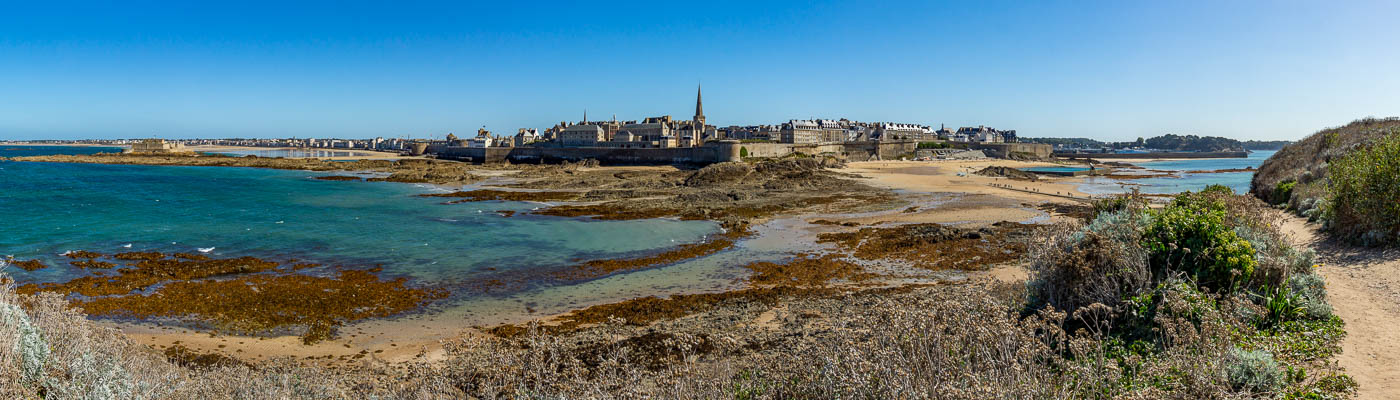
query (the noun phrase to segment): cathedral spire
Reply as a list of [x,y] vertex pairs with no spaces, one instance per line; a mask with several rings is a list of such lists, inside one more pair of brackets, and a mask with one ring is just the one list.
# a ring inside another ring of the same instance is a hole
[[695,113],[694,120],[703,128],[704,123],[705,119],[703,112],[703,106],[701,94],[701,88],[699,84],[697,84],[697,96]]

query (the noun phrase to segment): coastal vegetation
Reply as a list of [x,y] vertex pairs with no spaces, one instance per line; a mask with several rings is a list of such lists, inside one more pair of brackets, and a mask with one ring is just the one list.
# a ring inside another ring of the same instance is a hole
[[1245,150],[1243,144],[1238,140],[1221,137],[1167,134],[1160,136],[1148,138],[1143,141],[1143,145],[1148,148],[1172,151],[1199,152],[1210,152],[1241,151]]
[[1323,224],[1326,230],[1352,243],[1375,246],[1400,241],[1400,185],[1395,184],[1400,177],[1400,119],[1393,118],[1366,118],[1340,127],[1325,129],[1284,148],[1263,163],[1251,182],[1251,191],[1255,196]]
[[1136,141],[1130,142],[1106,142],[1085,138],[1023,138],[1022,141],[1030,143],[1039,143],[1076,148],[1110,148],[1121,149],[1138,147],[1165,151],[1186,152],[1219,152],[1253,150],[1257,148],[1261,149],[1276,144],[1272,142],[1243,142],[1229,138],[1209,136],[1167,134],[1149,138],[1140,138]]
[[1345,238],[1367,245],[1400,242],[1400,130],[1393,130],[1387,135],[1377,140],[1367,147],[1360,148],[1332,162],[1329,168],[1328,192],[1330,196],[1324,215],[1330,230]]

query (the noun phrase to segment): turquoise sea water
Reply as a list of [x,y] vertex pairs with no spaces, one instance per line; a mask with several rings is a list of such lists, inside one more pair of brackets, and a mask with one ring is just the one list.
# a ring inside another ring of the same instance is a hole
[[42,146],[20,145],[10,145],[0,144],[0,157],[15,157],[45,155],[87,155],[101,153],[120,153],[123,149],[119,147],[89,146]]
[[1088,177],[1078,190],[1091,194],[1102,194],[1121,193],[1137,186],[1143,193],[1165,194],[1201,190],[1207,186],[1216,184],[1228,186],[1238,193],[1246,193],[1254,172],[1196,173],[1188,173],[1184,171],[1256,168],[1265,160],[1273,155],[1276,151],[1254,151],[1247,158],[1205,159],[1132,163],[1146,168],[1174,172],[1168,176],[1141,179],[1121,180],[1099,177]]
[[[517,271],[573,265],[579,260],[628,256],[666,249],[720,232],[713,222],[660,219],[629,221],[597,221],[524,214],[541,204],[524,202],[477,202],[442,206],[442,198],[424,198],[415,195],[449,190],[441,187],[387,182],[337,182],[311,179],[326,173],[246,168],[0,162],[0,255],[42,259],[51,268],[30,272],[8,267],[6,272],[21,282],[66,280],[78,273],[60,253],[71,250],[86,250],[109,254],[126,251],[192,252],[213,248],[208,254],[217,257],[253,256],[279,261],[293,260],[356,267],[383,266],[385,276],[407,276],[424,283],[452,283],[502,271]],[[0,147],[0,155],[89,154],[113,149],[70,147]],[[495,213],[500,209],[520,212],[510,219]]]

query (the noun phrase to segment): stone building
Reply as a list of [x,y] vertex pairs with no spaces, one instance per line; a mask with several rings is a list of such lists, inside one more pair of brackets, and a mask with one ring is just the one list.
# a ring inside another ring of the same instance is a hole
[[514,146],[518,147],[533,143],[542,140],[536,129],[532,128],[520,128],[517,134],[513,138]]
[[605,130],[598,125],[590,124],[577,124],[565,128],[559,135],[559,141],[563,146],[572,147],[588,147],[605,140]]
[[466,142],[466,147],[477,147],[475,148],[493,147],[495,141],[488,130],[483,128],[478,130],[477,136],[469,140],[464,140],[461,142]]
[[146,139],[132,144],[130,149],[126,152],[133,153],[156,154],[161,153],[172,153],[187,152],[183,143],[175,142],[168,142],[163,139]]
[[668,114],[667,116],[653,117],[646,118],[639,122],[634,122],[623,125],[619,132],[626,132],[637,138],[641,141],[656,141],[663,137],[674,136],[672,131],[675,125],[671,118]]
[[839,121],[833,120],[791,120],[781,126],[779,137],[781,143],[838,143],[847,141],[850,135],[852,126],[849,121],[843,120]]
[[915,124],[910,124],[881,122],[874,124],[874,132],[873,136],[882,140],[932,140],[937,139],[937,136],[929,127]]
[[1001,131],[989,127],[981,126],[977,127],[961,127],[953,134],[949,140],[961,142],[1000,143],[1008,142],[1013,143],[1016,141],[1015,130]]
[[938,138],[942,140],[952,140],[954,132],[941,124],[940,125],[940,129],[935,132]]

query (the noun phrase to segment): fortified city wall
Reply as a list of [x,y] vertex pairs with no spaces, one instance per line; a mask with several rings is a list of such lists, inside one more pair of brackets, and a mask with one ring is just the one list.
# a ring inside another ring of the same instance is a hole
[[840,154],[854,161],[864,161],[874,158],[878,155],[878,159],[893,159],[906,154],[912,153],[917,147],[918,143],[914,141],[870,141],[862,142],[807,144],[771,143],[740,143],[741,152],[751,158],[772,158],[788,156],[795,153],[809,155],[832,154]]
[[1053,152],[1053,146],[1047,144],[1029,143],[972,143],[950,142],[953,148],[964,148],[974,150],[982,150],[987,156],[997,158],[1009,158],[1012,153],[1020,153],[1028,155],[1038,159],[1051,157]]

